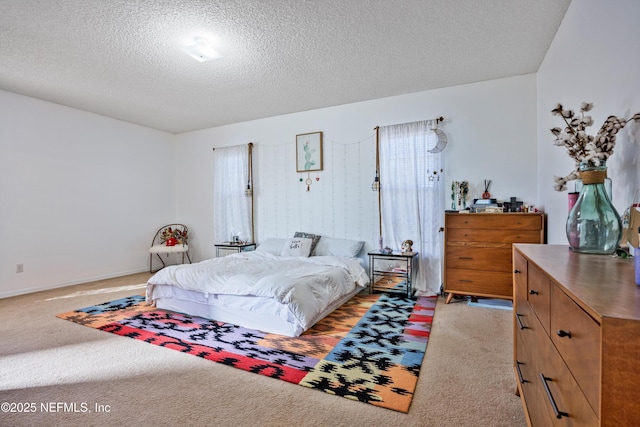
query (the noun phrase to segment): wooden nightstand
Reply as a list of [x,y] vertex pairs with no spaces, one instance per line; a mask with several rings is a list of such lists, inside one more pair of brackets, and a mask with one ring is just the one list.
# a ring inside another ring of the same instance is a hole
[[[383,253],[379,251],[373,251],[368,253],[369,259],[370,293],[374,293],[377,282],[382,278],[397,279],[405,280],[406,286],[406,293],[407,297],[412,297],[413,293],[413,282],[416,273],[418,252],[407,252],[409,253],[394,252],[390,254]],[[388,292],[390,288],[379,288]]]
[[215,244],[216,250],[216,257],[224,256],[228,255],[232,253],[236,253],[255,250],[257,244],[253,243],[242,243],[224,242],[220,244]]

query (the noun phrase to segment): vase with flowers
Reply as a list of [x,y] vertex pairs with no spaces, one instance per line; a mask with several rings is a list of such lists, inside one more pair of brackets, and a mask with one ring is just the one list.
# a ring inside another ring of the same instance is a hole
[[[612,203],[604,185],[607,178],[607,160],[613,153],[617,133],[626,125],[627,120],[610,115],[595,136],[586,134],[586,128],[593,124],[592,116],[586,114],[593,108],[593,103],[582,102],[579,115],[559,104],[550,112],[554,115],[562,117],[566,128],[556,127],[550,130],[555,137],[555,145],[565,147],[569,155],[575,162],[575,169],[565,177],[554,177],[554,190],[559,191],[567,190],[567,182],[578,179],[582,180],[582,186],[577,200],[569,213],[566,224],[566,233],[570,247],[576,252],[596,254],[613,254],[617,248],[622,234],[622,226],[620,217]],[[640,113],[636,113],[630,120],[640,121]]]

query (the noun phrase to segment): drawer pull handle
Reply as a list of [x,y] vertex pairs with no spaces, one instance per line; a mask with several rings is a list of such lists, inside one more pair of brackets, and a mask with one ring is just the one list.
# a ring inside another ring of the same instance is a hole
[[516,368],[520,383],[522,384],[528,381],[523,378],[522,373],[520,369],[520,365],[523,364],[523,363],[516,360]]
[[515,274],[519,274],[522,272],[520,270],[516,269],[514,271]]
[[460,279],[459,282],[468,283],[473,283],[473,281],[472,280],[464,279]]
[[515,314],[520,329],[528,329],[528,327],[523,324],[520,318],[521,314],[516,313],[516,316]]
[[552,406],[555,416],[559,419],[563,416],[564,416],[568,417],[568,413],[563,412],[559,411],[556,404],[554,399],[548,386],[547,381],[553,381],[549,378],[545,377],[543,373],[540,373],[540,378],[548,398]]
[[459,258],[459,259],[464,260],[473,260],[473,258],[472,257],[462,256],[460,257]]
[[529,292],[529,294],[534,295],[539,295],[539,292],[537,290],[531,289]]
[[570,340],[571,336],[572,338],[571,331],[558,330],[557,333],[558,336],[561,337],[568,337]]

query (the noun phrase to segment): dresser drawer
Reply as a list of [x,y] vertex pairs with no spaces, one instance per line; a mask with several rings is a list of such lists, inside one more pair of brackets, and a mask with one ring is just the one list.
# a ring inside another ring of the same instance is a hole
[[526,303],[527,299],[527,288],[528,266],[527,260],[518,253],[514,251],[513,254],[513,274],[514,294],[514,298],[517,304]]
[[527,302],[516,305],[514,313],[515,317],[515,331],[517,346],[517,350],[522,345],[523,347],[531,349],[537,345],[536,341],[537,331],[539,329],[544,332],[532,309]]
[[538,231],[538,241],[540,240],[540,236],[539,232],[543,225],[542,221],[543,219],[542,215],[538,215],[514,214],[510,215],[500,214],[495,215],[487,214],[477,214],[461,215],[448,215],[446,225],[449,228],[456,228],[493,229],[530,230]]
[[540,271],[537,267],[529,266],[528,271],[528,279],[527,300],[532,307],[535,314],[537,316],[546,332],[549,334],[550,328],[550,301],[551,283],[545,274]]
[[495,295],[503,297],[507,299],[513,299],[513,294],[512,275],[507,272],[500,272],[473,270],[446,268],[446,286],[445,291],[461,291],[467,295]]
[[[543,388],[546,397],[544,406],[556,426],[599,426],[599,420],[585,396],[549,338],[543,331],[539,330],[536,333],[536,349],[538,356],[535,360],[537,380]],[[553,406],[555,402],[556,412]]]
[[534,364],[534,359],[529,353],[526,346],[518,340],[516,351],[516,360],[515,364],[516,378],[518,379],[521,396],[526,403],[526,410],[532,426],[551,426],[553,423],[545,406],[546,395],[542,386],[537,377],[537,370]]
[[540,231],[515,230],[505,229],[503,227],[495,229],[481,229],[459,228],[447,229],[447,242],[474,242],[497,243],[540,243]]
[[447,250],[445,261],[448,268],[465,269],[498,271],[503,272],[511,272],[511,256],[512,250],[509,244],[505,247],[496,248],[488,247],[451,247]]
[[600,331],[600,325],[585,312],[562,291],[553,284],[551,292],[551,310],[550,314],[551,330],[551,338],[560,355],[578,383],[594,411],[599,415],[599,392],[601,336]]

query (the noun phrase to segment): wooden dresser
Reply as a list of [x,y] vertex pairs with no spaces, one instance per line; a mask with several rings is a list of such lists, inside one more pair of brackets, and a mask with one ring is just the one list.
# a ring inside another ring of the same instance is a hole
[[640,426],[640,287],[635,284],[633,261],[609,256],[577,254],[564,245],[514,245],[513,255],[514,271],[514,367],[518,389],[530,426]]
[[472,213],[468,214],[446,213],[444,235],[444,292],[448,293],[446,303],[450,302],[455,294],[508,299],[513,299],[512,270],[512,243],[544,243],[544,213]]

